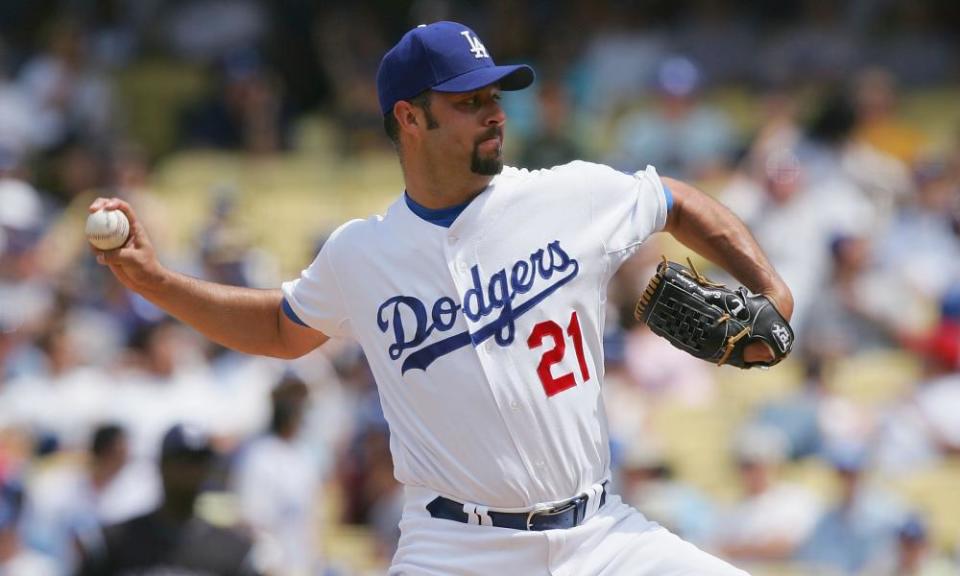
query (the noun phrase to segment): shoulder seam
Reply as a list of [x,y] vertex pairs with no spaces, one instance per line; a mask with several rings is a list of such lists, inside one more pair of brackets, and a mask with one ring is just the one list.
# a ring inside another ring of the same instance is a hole
[[[324,255],[333,275],[334,282],[336,283],[337,289],[341,299],[341,305],[343,306],[344,318],[340,320],[337,324],[338,329],[342,328],[344,322],[348,321],[350,319],[347,313],[347,301],[345,298],[344,293],[339,276],[339,272],[334,265],[330,254],[335,248],[335,246],[331,246],[331,250],[326,251]],[[340,235],[339,233],[327,240],[335,242]],[[353,221],[346,223],[340,231],[342,233],[351,222],[355,222],[359,220],[353,220]]]

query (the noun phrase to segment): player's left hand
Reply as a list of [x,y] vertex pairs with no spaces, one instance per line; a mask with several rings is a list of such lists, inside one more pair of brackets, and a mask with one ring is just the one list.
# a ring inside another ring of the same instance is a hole
[[[755,363],[768,364],[776,358],[776,354],[772,348],[764,341],[758,341],[752,343],[745,347],[744,352],[744,360],[751,364]],[[788,321],[792,318],[793,304],[792,296],[788,291],[784,294],[764,294],[771,302],[784,319]]]
[[649,326],[653,332],[667,339],[675,346],[697,357],[722,365],[727,364],[738,367],[771,366],[779,362],[790,353],[794,337],[788,318],[792,313],[792,300],[773,294],[752,295],[743,287],[731,290],[702,276],[691,263],[690,268],[664,259],[636,306],[635,317]]
[[755,342],[748,345],[744,350],[744,359],[748,364],[762,363],[766,364],[772,362],[776,357],[772,349],[765,342]]

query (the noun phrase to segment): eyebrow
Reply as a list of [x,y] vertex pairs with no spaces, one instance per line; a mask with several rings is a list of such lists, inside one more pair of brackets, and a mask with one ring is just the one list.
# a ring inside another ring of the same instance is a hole
[[502,93],[502,90],[498,87],[495,86],[491,88],[489,87],[484,87],[473,91],[460,93],[455,93],[455,95],[459,100],[459,98],[468,99],[475,96],[481,96],[486,94],[493,95],[498,95]]

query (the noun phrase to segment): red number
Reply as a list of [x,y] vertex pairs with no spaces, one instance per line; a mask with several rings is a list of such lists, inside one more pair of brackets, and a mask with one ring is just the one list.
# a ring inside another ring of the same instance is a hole
[[[535,325],[527,341],[528,346],[532,349],[540,347],[545,337],[550,337],[553,341],[553,347],[544,352],[538,365],[537,372],[544,390],[549,397],[575,386],[577,381],[572,373],[567,373],[555,378],[551,371],[552,366],[562,361],[566,350],[565,335],[560,325],[553,321],[545,321]],[[577,314],[574,310],[572,315],[566,333],[572,338],[581,373],[584,382],[588,381],[590,377],[583,351],[582,334]]]
[[586,362],[583,349],[582,334],[576,310],[571,315],[570,322],[567,329],[567,333],[573,341],[575,350],[581,373],[584,382],[589,381],[590,377],[589,371]]
[[533,349],[541,346],[545,335],[553,338],[554,346],[543,354],[538,366],[537,372],[546,393],[549,397],[575,386],[576,382],[572,373],[568,373],[556,378],[551,374],[551,366],[562,361],[565,351],[564,333],[561,327],[553,321],[546,321],[536,325],[527,341],[529,347]]

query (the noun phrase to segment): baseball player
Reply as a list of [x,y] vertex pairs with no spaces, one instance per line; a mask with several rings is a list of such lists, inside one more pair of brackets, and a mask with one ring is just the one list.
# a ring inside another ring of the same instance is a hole
[[[789,319],[793,306],[791,294],[742,223],[727,210],[687,184],[659,176],[652,166],[631,175],[584,161],[535,172],[503,166],[501,152],[507,119],[499,103],[502,91],[524,89],[535,80],[529,66],[497,66],[476,33],[459,23],[440,22],[410,30],[383,58],[377,76],[379,102],[403,171],[405,191],[381,216],[348,222],[335,231],[302,275],[276,290],[255,290],[208,283],[172,272],[158,263],[146,233],[127,204],[115,199],[97,199],[90,209],[117,208],[128,214],[133,231],[125,248],[97,254],[123,284],[221,344],[248,353],[294,359],[334,337],[354,338],[362,345],[378,384],[398,480],[406,486],[400,541],[389,574],[406,576],[463,574],[590,575],[744,574],[660,528],[609,492],[610,462],[607,425],[601,394],[604,372],[602,341],[606,286],[616,269],[651,234],[665,230],[767,298]],[[748,361],[763,362],[773,355],[768,345],[754,341],[742,353]]]

